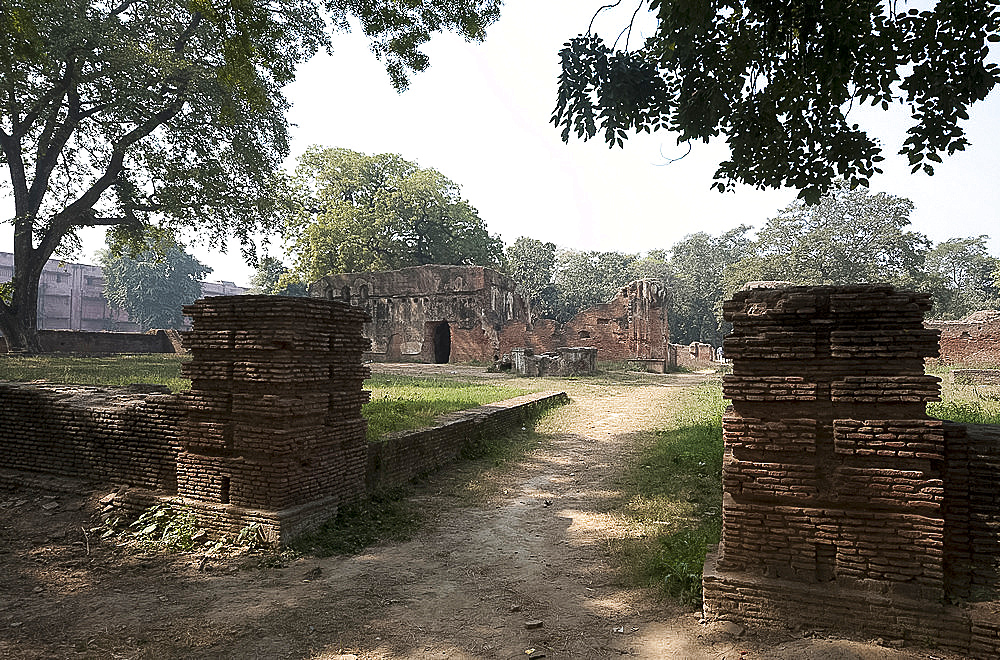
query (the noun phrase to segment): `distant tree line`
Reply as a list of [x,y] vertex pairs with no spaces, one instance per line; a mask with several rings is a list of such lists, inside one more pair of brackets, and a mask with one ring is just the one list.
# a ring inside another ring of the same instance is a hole
[[797,284],[887,283],[933,294],[932,319],[959,319],[977,310],[1000,308],[1000,260],[988,253],[986,235],[951,239],[935,244],[926,236],[910,229],[911,200],[838,183],[812,207],[798,200],[776,214],[756,232],[745,224],[716,236],[703,232],[690,234],[667,250],[652,250],[644,255],[560,250],[554,245],[521,236],[506,250],[510,271],[535,316],[567,320],[584,308],[611,298],[617,289],[633,279],[650,278],[662,281],[669,293],[668,318],[672,341],[679,343],[702,341],[718,346],[729,329],[721,317],[722,302],[750,281],[787,281]]
[[421,264],[482,265],[503,271],[513,279],[528,308],[529,322],[545,317],[565,322],[587,307],[609,301],[626,283],[643,277],[660,281],[669,292],[668,320],[673,342],[702,341],[718,346],[729,329],[721,318],[721,303],[748,282],[779,280],[802,284],[886,283],[933,293],[933,318],[956,320],[976,310],[1000,307],[1000,261],[987,251],[987,236],[953,238],[938,244],[910,227],[911,200],[838,182],[813,206],[798,199],[756,229],[744,224],[716,236],[702,231],[687,236],[668,249],[653,249],[644,254],[569,249],[529,237],[520,237],[507,246],[489,232],[473,206],[461,196],[461,187],[434,169],[423,168],[394,154],[368,155],[344,149],[311,148],[300,158],[297,170],[286,180],[284,240],[291,266],[274,257],[264,257],[251,284],[253,293],[306,296],[307,284],[328,274],[396,269]]

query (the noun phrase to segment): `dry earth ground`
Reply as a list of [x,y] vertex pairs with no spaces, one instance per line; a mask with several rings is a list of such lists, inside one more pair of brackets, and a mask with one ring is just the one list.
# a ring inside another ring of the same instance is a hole
[[[937,651],[903,650],[781,631],[757,636],[723,622],[700,624],[698,613],[661,600],[648,591],[624,586],[605,554],[606,539],[636,532],[612,513],[621,496],[617,485],[623,464],[635,450],[637,433],[664,424],[680,389],[707,379],[706,375],[636,376],[631,381],[588,379],[544,382],[543,387],[567,389],[574,402],[549,414],[538,426],[545,442],[519,462],[482,473],[477,465],[459,464],[418,485],[414,495],[429,521],[411,541],[376,547],[352,557],[298,559],[281,568],[263,569],[244,559],[211,560],[202,566],[201,556],[129,555],[86,534],[104,492],[82,493],[45,480],[31,486],[0,486],[0,658],[357,658],[363,660],[425,658],[726,658],[905,659],[950,657]],[[419,369],[457,378],[492,378],[478,369],[400,366],[402,374]]]

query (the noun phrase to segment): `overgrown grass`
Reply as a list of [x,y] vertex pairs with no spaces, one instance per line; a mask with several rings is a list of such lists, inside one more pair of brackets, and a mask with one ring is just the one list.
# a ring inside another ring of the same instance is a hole
[[929,403],[926,408],[929,416],[965,424],[1000,424],[1000,386],[955,384],[951,381],[950,372],[962,366],[930,366],[926,369],[929,374],[938,376],[942,378],[941,391],[942,401]]
[[17,381],[44,380],[59,383],[104,386],[118,386],[139,383],[166,385],[174,392],[190,388],[190,381],[181,376],[181,365],[189,357],[175,354],[145,354],[109,356],[105,357],[45,356],[23,357],[24,356],[0,355],[0,380]]
[[638,585],[655,587],[684,604],[696,606],[701,602],[701,578],[707,547],[718,542],[720,537],[722,498],[721,479],[723,452],[721,421],[723,402],[719,385],[706,385],[683,394],[675,421],[667,428],[652,433],[637,460],[625,473],[625,488],[628,498],[622,513],[632,523],[644,530],[643,536],[615,541],[610,548],[630,580]]
[[516,397],[528,393],[526,390],[506,385],[492,384],[473,384],[443,379],[426,379],[410,377],[375,375],[364,384],[372,392],[370,402],[363,406],[362,412],[368,421],[368,438],[371,442],[392,431],[415,429],[431,425],[436,418],[444,414]]

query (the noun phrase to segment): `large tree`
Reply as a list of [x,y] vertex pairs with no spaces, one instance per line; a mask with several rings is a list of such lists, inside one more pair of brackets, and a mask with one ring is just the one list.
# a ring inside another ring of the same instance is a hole
[[592,251],[560,250],[557,255],[554,279],[557,287],[558,296],[553,310],[556,320],[567,321],[585,308],[610,301],[621,287],[633,279],[632,265],[637,260],[637,256],[611,251]]
[[748,235],[751,227],[743,225],[717,236],[702,232],[689,235],[670,248],[668,265],[669,271],[668,288],[671,300],[668,313],[671,341],[684,344],[699,340],[719,347],[728,329],[721,316],[722,303],[726,296],[724,277],[725,270],[749,255],[752,243]]
[[879,144],[847,116],[856,103],[882,107],[906,104],[913,119],[901,149],[914,169],[933,173],[933,164],[969,145],[961,126],[970,105],[985,98],[997,83],[1000,68],[987,60],[990,42],[1000,41],[1000,14],[993,0],[938,0],[918,9],[890,0],[793,0],[784,3],[735,0],[640,0],[636,14],[647,6],[659,20],[655,33],[633,50],[631,26],[610,46],[592,32],[571,39],[561,52],[562,67],[553,119],[566,141],[572,133],[587,140],[601,132],[608,143],[621,145],[630,133],[666,129],[677,133],[678,144],[723,136],[732,154],[716,171],[713,187],[726,191],[739,181],[759,188],[793,186],[810,203],[817,201],[837,176],[853,185],[867,186],[883,157]]
[[802,284],[842,284],[887,282],[906,287],[922,286],[925,282],[924,260],[931,243],[923,234],[908,229],[913,205],[910,200],[882,193],[873,194],[866,188],[851,189],[842,180],[815,205],[809,206],[798,200],[767,221],[748,250],[748,255],[725,269],[727,295],[750,281],[784,280]]
[[127,313],[130,320],[138,324],[144,331],[153,328],[180,328],[183,324],[182,307],[200,298],[202,293],[201,281],[212,269],[202,264],[179,245],[171,244],[158,247],[149,247],[135,254],[118,251],[106,250],[98,254],[104,277],[104,293],[110,305]]
[[451,30],[477,41],[497,16],[500,0],[428,0],[419,3],[359,0],[219,0],[65,0],[7,0],[0,8],[0,166],[5,169],[14,205],[14,279],[0,298],[0,330],[13,350],[37,351],[36,324],[37,285],[45,261],[61,248],[72,247],[79,227],[109,225],[139,237],[151,223],[193,228],[211,244],[219,245],[227,234],[234,234],[249,248],[251,231],[267,226],[274,216],[272,182],[288,150],[287,103],[280,89],[293,79],[296,65],[331,43],[326,29],[347,30],[349,17],[359,21],[398,89],[406,86],[407,71],[426,68],[427,57],[417,49],[436,31]]
[[507,272],[514,281],[516,289],[524,300],[528,311],[528,320],[529,326],[535,317],[548,311],[545,294],[552,290],[556,255],[556,244],[522,236],[516,239],[514,243],[506,248]]
[[986,245],[989,236],[982,236],[950,239],[937,245],[926,254],[926,266],[935,303],[932,314],[936,318],[959,319],[975,311],[1000,308],[1000,284],[994,280],[993,274],[1000,266],[1000,260],[989,254]]
[[309,282],[332,273],[386,270],[425,264],[463,264],[501,267],[504,258],[502,241],[490,234],[476,210],[461,195],[460,187],[435,170],[421,167],[395,154],[368,155],[346,149],[314,147],[300,157],[294,180],[287,238],[299,275]]

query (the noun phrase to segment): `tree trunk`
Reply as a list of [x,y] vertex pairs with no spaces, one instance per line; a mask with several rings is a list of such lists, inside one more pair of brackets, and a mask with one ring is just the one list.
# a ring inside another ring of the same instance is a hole
[[28,319],[20,318],[26,315],[0,311],[0,332],[6,341],[8,353],[17,353],[31,355],[39,354],[41,350],[38,340],[36,324],[36,315],[35,306],[27,311]]
[[27,254],[17,248],[22,246],[15,245],[14,282],[11,303],[7,305],[0,305],[0,330],[6,340],[8,351],[32,355],[41,353],[37,332],[37,313],[39,280],[47,257],[42,258],[42,253],[33,250]]

